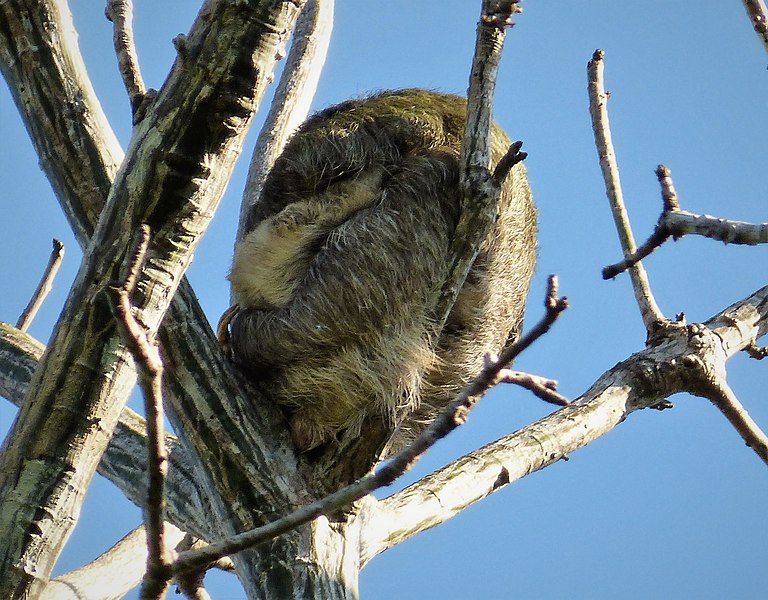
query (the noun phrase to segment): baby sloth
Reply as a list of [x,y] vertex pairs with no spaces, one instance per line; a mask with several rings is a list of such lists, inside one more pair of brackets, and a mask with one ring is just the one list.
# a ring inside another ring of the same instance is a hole
[[[395,434],[393,448],[408,440],[480,370],[484,353],[497,351],[518,335],[522,323],[524,304],[535,261],[536,216],[523,164],[515,165],[503,186],[495,225],[487,237],[442,331],[434,330],[436,302],[450,269],[449,248],[460,210],[459,155],[467,103],[460,97],[416,89],[382,93],[366,99],[348,101],[315,114],[294,135],[268,175],[262,197],[248,217],[247,234],[236,248],[230,279],[237,305],[230,314],[232,356],[289,412],[294,442],[300,450],[309,450],[343,435],[358,435],[365,420],[376,419]],[[493,164],[500,160],[512,142],[498,126],[492,128]]]

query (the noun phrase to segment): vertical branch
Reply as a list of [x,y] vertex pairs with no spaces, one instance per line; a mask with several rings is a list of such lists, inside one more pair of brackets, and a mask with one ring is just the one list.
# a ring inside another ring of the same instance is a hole
[[106,18],[113,23],[113,40],[121,76],[128,94],[133,116],[135,117],[143,99],[147,91],[140,70],[135,44],[132,25],[133,19],[133,13],[132,0],[107,0],[107,6],[105,12]]
[[20,331],[26,331],[36,315],[45,299],[52,289],[53,282],[63,259],[64,253],[64,246],[62,242],[54,238],[52,242],[53,248],[49,260],[41,280],[30,301],[18,319],[16,326]]
[[[595,50],[592,60],[588,64],[588,84],[590,111],[600,164],[612,213],[625,258],[634,253],[636,248],[624,203],[617,164],[608,121],[607,106],[608,96],[605,91],[603,82],[604,54],[603,50]],[[629,270],[636,299],[638,303],[646,330],[650,333],[666,320],[654,299],[644,268],[638,263]]]
[[151,238],[149,228],[144,224],[139,230],[136,249],[132,254],[124,282],[118,287],[109,288],[113,308],[121,335],[134,358],[145,401],[147,434],[149,479],[147,504],[144,513],[148,553],[147,570],[142,587],[142,599],[160,598],[170,583],[170,554],[166,548],[163,508],[164,502],[163,489],[168,466],[168,458],[164,443],[164,433],[162,395],[163,364],[157,343],[134,317],[131,299],[139,273],[144,262]]
[[249,228],[248,217],[253,206],[260,198],[265,180],[269,171],[291,135],[307,116],[318,85],[321,72],[325,62],[332,32],[335,0],[308,0],[298,18],[289,53],[266,120],[260,132],[252,157],[240,211],[240,220],[236,239],[240,240]]
[[[507,28],[511,26],[512,15],[520,11],[519,0],[483,0],[480,19],[478,23],[475,50],[468,91],[467,116],[460,160],[462,197],[461,213],[452,244],[451,253],[454,259],[452,269],[442,289],[435,313],[437,331],[441,330],[484,240],[493,224],[500,191],[499,182],[490,174],[492,112],[497,75]],[[518,161],[525,157],[516,145],[511,151],[517,156]]]

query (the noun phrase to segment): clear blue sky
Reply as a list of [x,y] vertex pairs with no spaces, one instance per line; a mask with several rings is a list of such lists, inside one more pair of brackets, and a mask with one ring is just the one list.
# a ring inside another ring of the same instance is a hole
[[[514,139],[524,139],[531,182],[540,212],[540,260],[529,306],[529,322],[539,317],[546,275],[556,272],[572,306],[552,332],[518,361],[517,367],[560,380],[562,393],[575,398],[612,365],[643,347],[644,333],[627,277],[603,283],[599,270],[621,255],[602,186],[588,115],[585,67],[595,47],[604,48],[613,132],[628,206],[637,239],[645,239],[659,214],[660,198],[653,170],[660,161],[670,167],[684,209],[747,221],[768,222],[765,173],[766,103],[768,96],[768,58],[753,32],[740,2],[645,2],[529,0],[509,36],[499,81],[496,116]],[[612,433],[561,463],[523,480],[465,511],[461,516],[378,557],[361,574],[361,595],[363,599],[638,598],[756,598],[768,590],[768,512],[768,472],[708,401],[679,395],[673,411],[636,413]],[[464,94],[480,0],[339,2],[331,52],[315,103],[317,108],[373,90],[417,86]],[[67,243],[67,255],[54,291],[30,332],[47,341],[81,256],[34,155],[5,86],[0,86],[0,178],[3,188],[0,319],[14,322],[35,286],[55,236]],[[690,321],[703,320],[767,283],[768,249],[725,246],[711,241],[688,238],[658,250],[646,263],[657,300],[668,317],[684,311]],[[549,408],[519,389],[495,390],[476,410],[467,426],[435,448],[408,481],[547,414]],[[212,323],[227,307],[228,291],[225,281],[246,169],[243,160],[188,274]],[[71,0],[83,52],[97,91],[124,146],[130,133],[128,104],[118,77],[102,2]],[[140,515],[109,483],[97,476],[58,573],[87,562],[139,523]],[[160,87],[173,59],[172,37],[188,29],[196,11],[196,2],[137,2],[136,27],[141,64],[148,86]],[[729,363],[729,382],[757,422],[768,428],[767,366],[740,356]],[[242,598],[229,575],[208,576],[213,598]],[[0,432],[8,427],[16,411],[0,401]]]

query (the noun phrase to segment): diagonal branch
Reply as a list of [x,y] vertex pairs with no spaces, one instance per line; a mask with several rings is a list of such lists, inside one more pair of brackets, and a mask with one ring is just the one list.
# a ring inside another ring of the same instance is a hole
[[[140,582],[146,565],[147,556],[146,535],[143,526],[135,529],[122,539],[114,546],[91,562],[75,570],[57,577],[50,582],[39,600],[117,600],[122,598]],[[165,541],[167,550],[171,551],[186,537],[183,532],[171,526]]]
[[252,156],[241,206],[237,238],[241,239],[251,227],[248,218],[255,203],[259,201],[267,174],[282,151],[287,141],[299,125],[306,119],[319,82],[320,75],[325,62],[332,32],[335,0],[308,0],[297,22],[291,47],[266,120],[259,134]]
[[654,230],[645,243],[618,263],[603,268],[603,279],[609,279],[630,268],[649,255],[671,237],[676,240],[687,234],[699,235],[727,243],[750,245],[768,243],[768,223],[756,224],[722,219],[706,215],[700,215],[681,210],[668,168],[660,164],[656,171],[662,190],[663,210]]
[[0,58],[0,67],[40,160],[41,167],[46,174],[81,246],[85,248],[97,221],[118,168],[123,159],[123,151],[105,116],[91,84],[77,44],[77,34],[66,2],[50,0],[11,0],[0,3]]
[[162,393],[163,377],[163,364],[155,337],[149,334],[135,318],[131,298],[135,291],[136,280],[145,261],[147,251],[151,241],[151,232],[147,226],[141,226],[138,231],[135,251],[128,255],[130,261],[123,283],[118,286],[111,286],[108,291],[120,334],[133,357],[139,374],[139,382],[143,392],[147,428],[148,468],[147,502],[144,511],[148,555],[146,572],[143,580],[141,595],[142,599],[163,598],[170,583],[170,555],[165,544],[164,509],[164,489],[168,467],[168,457],[163,443],[164,433],[164,422]]
[[133,5],[132,0],[107,0],[107,6],[105,12],[107,19],[113,23],[113,41],[118,61],[119,69],[121,76],[128,94],[131,108],[134,119],[147,92],[140,70],[135,44],[132,25],[133,17]]
[[743,3],[753,25],[755,31],[768,52],[768,11],[763,0],[743,0]]
[[724,372],[724,362],[768,332],[768,285],[721,312],[702,325],[670,326],[654,341],[653,345],[623,361],[602,375],[589,390],[567,407],[535,423],[469,454],[382,501],[373,509],[361,542],[363,564],[382,552],[423,531],[441,524],[471,505],[511,483],[562,459],[610,431],[638,409],[657,406],[663,398],[681,391],[695,391],[699,384],[691,381],[688,364],[691,356],[699,357],[709,368]]
[[192,254],[219,201],[255,108],[262,96],[276,59],[275,47],[287,36],[299,8],[292,2],[264,1],[253,5],[207,2],[151,111],[135,130],[130,151],[115,182],[47,352],[40,366],[0,461],[0,528],[6,535],[6,545],[0,552],[0,595],[35,593],[43,587],[79,512],[83,493],[108,442],[135,379],[101,295],[127,251],[130,233],[140,222],[147,222],[157,233],[139,281],[138,317],[149,331],[155,331],[165,313]]
[[[98,472],[121,489],[128,499],[142,508],[146,502],[145,482],[147,469],[146,432],[145,419],[126,407],[122,412],[114,434],[98,466]],[[188,455],[175,436],[167,434],[165,438],[165,446],[169,456],[169,472],[166,484],[166,516],[176,527],[208,539],[213,537],[206,508],[208,500],[199,480],[194,471]],[[8,399],[17,406],[21,405],[30,382],[45,348],[40,342],[9,325],[0,323],[0,395]]]
[[[590,112],[601,169],[605,183],[607,194],[622,248],[625,256],[632,254],[635,250],[635,244],[624,202],[619,173],[608,120],[607,106],[608,96],[605,91],[603,82],[604,54],[603,50],[595,50],[592,59],[588,64],[588,85]],[[650,334],[666,321],[652,294],[646,273],[642,265],[636,264],[630,271],[634,292],[646,330]]]
[[22,331],[26,331],[36,315],[45,299],[52,289],[53,282],[63,259],[64,253],[64,245],[59,240],[53,239],[53,248],[46,268],[39,284],[28,304],[17,321],[16,327]]
[[748,414],[726,381],[725,376],[714,371],[697,357],[691,357],[686,366],[694,373],[701,386],[694,392],[708,399],[717,407],[741,436],[748,447],[752,448],[763,461],[768,465],[768,437]]

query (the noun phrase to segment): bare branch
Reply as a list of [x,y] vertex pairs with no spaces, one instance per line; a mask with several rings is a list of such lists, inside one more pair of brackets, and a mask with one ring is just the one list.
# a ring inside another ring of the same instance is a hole
[[26,331],[33,320],[42,304],[47,296],[51,292],[53,282],[63,259],[64,253],[64,244],[55,238],[52,242],[53,248],[46,268],[39,284],[28,304],[18,319],[16,326],[20,331]]
[[765,4],[763,0],[743,0],[743,3],[752,22],[755,31],[765,47],[768,52],[768,12]]
[[[98,472],[121,489],[128,499],[140,507],[146,506],[147,441],[145,419],[126,407],[122,412],[114,433],[98,467]],[[194,472],[188,455],[175,436],[166,433],[164,443],[169,456],[169,474],[166,483],[166,517],[177,527],[210,539],[212,534],[205,508],[208,501],[198,477]],[[8,325],[0,323],[0,394],[19,407],[22,403],[32,376],[45,349],[44,345],[28,335]]]
[[162,400],[163,364],[157,343],[148,331],[138,323],[134,316],[131,300],[140,271],[145,261],[151,238],[149,227],[145,225],[139,228],[135,250],[131,255],[124,281],[120,287],[110,287],[113,312],[116,317],[119,331],[135,360],[144,397],[147,431],[149,481],[146,506],[144,512],[148,552],[147,570],[142,586],[141,598],[147,600],[163,597],[170,583],[171,574],[169,567],[171,558],[165,547],[164,517],[163,513],[164,495],[164,485],[168,467],[168,457],[163,443],[164,432]]
[[557,381],[528,373],[506,369],[499,373],[499,382],[514,384],[529,390],[535,395],[546,402],[560,406],[566,406],[570,403],[565,397],[556,392]]
[[241,206],[237,240],[241,239],[250,228],[248,218],[255,203],[259,201],[267,174],[292,134],[307,117],[326,58],[332,32],[335,0],[308,0],[297,20],[289,53],[266,120],[260,132],[252,156]]
[[[10,592],[35,594],[44,586],[78,513],[84,494],[136,379],[101,294],[111,278],[112,268],[122,262],[132,230],[141,222],[152,222],[157,235],[139,285],[141,296],[139,319],[153,332],[160,324],[196,246],[220,200],[254,112],[266,88],[276,60],[275,47],[284,42],[299,12],[296,4],[279,0],[265,0],[254,4],[207,2],[191,30],[186,57],[176,62],[148,116],[134,130],[134,138],[92,240],[39,371],[30,388],[28,399],[15,422],[12,437],[0,459],[0,528],[7,534],[0,558],[0,596]],[[239,75],[230,77],[235,64]],[[74,436],[80,443],[69,443]]]
[[675,239],[687,234],[699,235],[727,243],[746,245],[768,244],[768,223],[756,224],[718,218],[707,215],[701,215],[680,210],[665,214],[662,219],[662,227]]
[[364,497],[375,490],[389,485],[412,467],[424,453],[438,441],[466,422],[469,413],[481,397],[500,380],[499,376],[513,359],[547,331],[558,317],[567,307],[567,299],[557,297],[557,279],[551,275],[545,303],[546,314],[533,329],[503,351],[497,361],[487,360],[481,372],[413,441],[397,453],[375,472],[319,500],[304,506],[273,522],[210,545],[200,550],[181,553],[173,565],[174,572],[179,573],[200,568],[216,560],[269,540],[323,515],[331,514]]
[[768,223],[758,224],[727,220],[680,210],[676,192],[674,188],[669,169],[662,164],[655,170],[662,189],[663,211],[652,234],[645,243],[618,263],[603,268],[603,279],[609,279],[634,266],[670,238],[677,239],[687,234],[699,235],[727,243],[754,245],[768,242]]
[[[89,600],[117,600],[139,584],[146,568],[147,559],[146,530],[141,526],[129,533],[112,548],[105,552],[92,562],[66,574],[57,577],[49,582],[39,600],[81,600],[85,598]],[[165,536],[166,550],[171,551],[183,538],[185,534],[174,526],[169,526]]]
[[501,186],[514,166],[524,161],[527,157],[527,153],[522,151],[522,141],[516,141],[511,145],[506,153],[497,164],[493,172],[493,179]]
[[134,120],[147,91],[141,74],[136,50],[132,24],[133,18],[133,0],[108,0],[105,12],[106,18],[113,23],[113,40],[121,76],[128,94]]
[[768,357],[768,346],[757,346],[756,344],[752,343],[743,350],[748,353],[750,357],[757,360],[761,360]]
[[[460,160],[460,185],[462,190],[461,213],[451,245],[451,251],[454,261],[435,308],[436,331],[440,331],[451,310],[482,243],[493,224],[496,214],[500,191],[500,183],[490,174],[492,112],[497,75],[507,29],[512,23],[512,15],[520,11],[518,4],[520,0],[483,0],[477,29],[475,51],[470,75],[467,102],[467,115]],[[514,161],[507,160],[499,173],[499,178],[513,166],[507,162],[519,162],[524,156],[519,151],[520,147],[517,143],[507,154],[515,156]]]
[[590,389],[568,406],[537,422],[469,454],[401,491],[379,502],[371,512],[361,541],[363,564],[380,553],[421,532],[445,522],[472,504],[497,491],[506,485],[562,459],[610,431],[636,410],[662,405],[664,398],[678,392],[697,390],[702,383],[692,378],[688,364],[691,356],[697,356],[714,371],[724,372],[724,362],[768,331],[768,285],[720,313],[702,325],[687,326],[672,324],[655,337],[652,345],[615,366],[600,377]]
[[[596,50],[588,66],[588,85],[590,112],[601,169],[605,183],[607,194],[624,255],[631,255],[635,250],[635,245],[621,190],[620,178],[608,120],[607,106],[608,96],[605,91],[603,82],[604,54],[603,50]],[[630,271],[634,292],[646,330],[649,334],[666,321],[653,296],[645,271],[641,265],[634,265]]]
[[721,375],[696,356],[690,356],[684,363],[692,372],[700,385],[698,389],[692,389],[691,392],[707,398],[720,410],[741,436],[748,447],[752,448],[763,461],[768,465],[768,437],[758,426],[749,415],[728,385],[723,372]]

